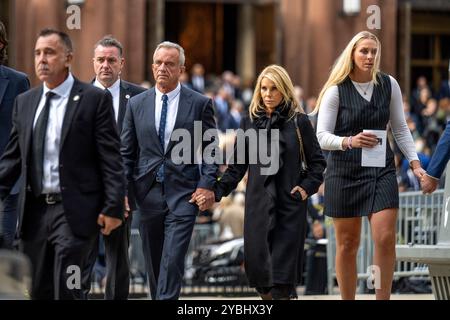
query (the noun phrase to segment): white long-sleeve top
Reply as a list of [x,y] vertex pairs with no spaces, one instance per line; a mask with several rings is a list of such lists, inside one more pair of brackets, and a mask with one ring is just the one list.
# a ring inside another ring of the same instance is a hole
[[[342,144],[345,137],[341,137],[334,134],[335,127],[339,108],[339,93],[337,85],[327,88],[323,96],[317,122],[317,135],[319,143],[322,149],[327,150],[344,150]],[[402,94],[398,82],[390,75],[391,85],[390,118],[390,126],[394,137],[401,151],[408,161],[418,160],[414,142],[411,134],[406,122],[403,109]],[[352,81],[359,94],[368,101],[370,101],[373,93],[374,86],[369,83],[359,83]],[[366,89],[366,95],[363,94],[363,88]]]

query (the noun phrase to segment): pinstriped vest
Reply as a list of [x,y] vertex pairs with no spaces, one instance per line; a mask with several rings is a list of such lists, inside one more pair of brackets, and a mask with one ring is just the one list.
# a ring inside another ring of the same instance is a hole
[[[378,84],[374,85],[373,93],[370,102],[365,99],[360,95],[348,76],[345,81],[338,85],[339,97],[339,107],[334,134],[338,136],[354,136],[366,129],[381,130],[386,130],[390,117],[391,85],[389,76],[380,72],[377,76]],[[360,165],[361,161],[361,153],[362,149],[358,148],[343,152],[339,151],[331,152],[331,156],[332,160],[351,162]],[[387,166],[393,159],[393,153],[388,143],[387,146]]]

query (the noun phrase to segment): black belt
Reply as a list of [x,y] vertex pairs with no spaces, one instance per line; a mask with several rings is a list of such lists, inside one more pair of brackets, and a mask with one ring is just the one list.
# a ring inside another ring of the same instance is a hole
[[62,197],[61,193],[49,193],[47,194],[42,194],[39,198],[49,205],[53,205],[57,203],[62,202]]

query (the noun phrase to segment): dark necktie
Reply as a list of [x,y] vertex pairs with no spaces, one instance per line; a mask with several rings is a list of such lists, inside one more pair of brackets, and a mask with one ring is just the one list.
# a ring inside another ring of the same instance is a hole
[[31,168],[30,181],[30,185],[35,196],[39,196],[42,192],[43,169],[44,151],[46,134],[50,108],[51,100],[56,94],[52,92],[48,92],[46,95],[46,100],[43,108],[38,118],[33,132],[32,141]]
[[[162,148],[164,155],[165,143],[164,137],[165,135],[165,130],[167,114],[168,102],[168,97],[165,93],[162,97],[162,107],[160,120],[159,131],[158,130],[160,144]],[[157,175],[156,179],[159,183],[164,181],[164,163],[162,163],[158,169],[157,171]]]
[[[116,121],[116,112],[114,108],[114,97],[113,99],[113,106],[112,111],[113,117],[115,121],[117,128],[118,126],[118,119],[119,121],[118,116]],[[110,93],[111,95],[112,97],[112,95],[111,91],[107,88],[104,89],[105,93]]]

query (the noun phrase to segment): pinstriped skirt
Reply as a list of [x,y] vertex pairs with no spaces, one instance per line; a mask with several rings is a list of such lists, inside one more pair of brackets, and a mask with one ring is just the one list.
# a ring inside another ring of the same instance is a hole
[[398,186],[396,178],[396,172],[393,157],[387,161],[387,166],[383,168],[367,167],[361,167],[360,162],[344,161],[328,156],[327,167],[325,177],[324,214],[331,217],[340,218],[361,217],[390,208],[399,208],[399,203]]

